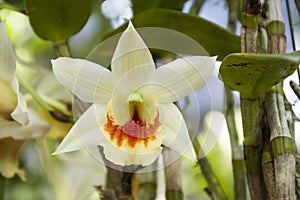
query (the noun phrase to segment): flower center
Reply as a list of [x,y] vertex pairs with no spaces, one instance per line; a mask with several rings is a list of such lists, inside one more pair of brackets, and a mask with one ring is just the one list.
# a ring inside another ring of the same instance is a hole
[[107,123],[103,126],[104,131],[110,135],[110,140],[116,142],[117,146],[127,145],[130,147],[134,148],[136,144],[141,143],[146,147],[147,147],[149,140],[156,140],[156,134],[160,131],[159,128],[162,125],[159,121],[159,115],[156,109],[156,115],[154,119],[149,124],[147,121],[147,115],[148,117],[146,105],[142,98],[139,94],[134,93],[129,96],[127,102],[128,102],[130,118],[132,118],[123,125],[116,124],[113,117],[111,112],[107,112]]

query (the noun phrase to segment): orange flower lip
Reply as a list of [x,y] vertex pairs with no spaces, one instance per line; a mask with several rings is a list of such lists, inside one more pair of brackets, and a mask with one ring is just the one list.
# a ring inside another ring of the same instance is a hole
[[107,114],[107,123],[104,125],[103,130],[110,135],[110,140],[116,142],[117,146],[120,147],[124,144],[122,143],[126,141],[128,146],[134,148],[137,143],[143,143],[146,148],[148,145],[149,140],[155,140],[157,131],[161,124],[159,121],[159,115],[156,117],[153,124],[146,125],[140,121],[132,120],[121,126],[116,124],[115,123],[113,117]]

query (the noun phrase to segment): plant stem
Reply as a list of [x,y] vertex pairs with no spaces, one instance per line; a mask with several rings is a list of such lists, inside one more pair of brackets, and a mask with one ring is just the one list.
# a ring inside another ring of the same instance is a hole
[[112,185],[110,177],[108,173],[106,175],[106,181],[104,190],[101,186],[100,190],[102,198],[102,200],[114,200],[116,199],[114,191],[112,187]]
[[228,27],[230,31],[231,29],[231,32],[235,33],[237,28],[238,14],[238,12],[237,12],[239,8],[238,9],[238,4],[237,0],[226,0],[228,5]]
[[283,97],[279,94],[271,93],[266,96],[266,109],[268,118],[268,122],[270,127],[271,133],[271,145],[273,153],[274,158],[275,174],[276,199],[285,199],[283,198],[291,199],[295,199],[295,179],[294,181],[295,173],[295,159],[293,155],[294,151],[294,143],[290,135],[286,119],[284,115],[284,105],[280,105],[283,101]]
[[189,14],[198,15],[205,1],[206,0],[194,0],[189,12]]
[[117,200],[132,200],[134,199],[132,193],[132,179],[134,174],[137,170],[141,168],[141,166],[132,166],[124,167],[117,165],[114,164],[106,159],[105,158],[103,151],[103,147],[99,145],[99,151],[106,166],[109,178]]
[[[262,150],[261,133],[261,117],[260,98],[252,99],[248,99],[241,97],[241,108],[243,125],[244,137],[244,153],[245,161],[247,172],[247,178],[250,194],[252,199],[259,200],[266,199],[266,192],[265,185],[262,174],[261,159]],[[258,21],[259,15],[261,11],[261,4],[259,0],[244,0],[243,4],[242,13],[241,43],[241,53],[257,53],[258,41]]]
[[261,8],[261,4],[259,0],[244,0],[243,5],[242,14],[242,18],[241,39],[241,52],[244,53],[256,53],[257,51],[258,21],[259,16]]
[[298,11],[299,15],[300,13],[300,0],[294,0],[296,5],[296,7]]
[[[270,93],[267,93],[265,99],[267,104],[265,104],[268,122],[271,132],[270,141],[274,159],[275,185],[276,199],[296,199],[295,188],[295,169],[294,144],[288,124],[283,94],[283,88],[281,83],[274,86]],[[268,52],[276,54],[285,52],[286,46],[285,28],[283,18],[281,4],[281,0],[266,0],[267,10],[267,26],[266,26],[268,34]]]
[[262,133],[263,137],[263,146],[262,163],[264,179],[269,198],[271,200],[275,200],[276,198],[276,192],[275,177],[274,164],[274,160],[271,147],[270,138],[270,130],[266,120],[265,118],[264,120]]
[[70,52],[69,47],[66,41],[65,42],[55,43],[53,45],[54,51],[58,58],[59,57],[71,57],[71,56]]
[[[239,145],[239,141],[235,123],[234,104],[234,99],[232,91],[229,87],[225,85],[224,87],[225,95],[225,117],[228,129],[230,141],[232,158],[232,162],[234,182],[234,194],[235,199],[246,199],[246,198],[245,165],[243,155],[243,149],[241,145]],[[235,34],[236,30],[236,26],[238,18],[237,12],[238,8],[238,4],[237,0],[226,0],[229,8],[228,19],[229,17],[228,25],[228,29]]]
[[107,166],[108,173],[111,179],[112,185],[114,189],[116,197],[119,200],[126,200],[133,199],[131,189],[131,185],[133,174],[133,173],[126,172],[120,171],[118,170]]
[[[291,33],[291,36],[293,51],[297,50],[296,49],[296,45],[295,34],[294,24],[292,19],[292,15],[293,13],[291,11],[292,7],[291,9],[290,1],[288,0],[286,0],[287,9],[288,13],[290,29]],[[300,15],[300,0],[295,0],[295,4],[298,12],[298,15]],[[300,83],[300,67],[298,67],[297,69],[298,79]],[[295,92],[297,95],[299,100],[300,92],[300,88],[298,94]]]
[[241,98],[241,108],[243,124],[244,136],[244,151],[245,161],[247,172],[248,183],[250,194],[252,199],[266,199],[266,193],[265,186],[262,174],[261,160],[262,154],[262,149],[261,126],[261,115],[262,117],[261,108],[261,104],[259,99],[245,99]]
[[0,176],[0,200],[4,200],[5,192],[5,186],[6,178],[1,175]]
[[149,200],[155,200],[157,195],[156,193],[157,185],[157,172],[156,170],[157,164],[156,162],[153,166],[153,171],[139,174],[140,178],[139,184],[138,199]]
[[20,77],[18,77],[18,80],[20,84],[32,97],[46,112],[50,112],[55,110],[47,104],[40,96],[30,85],[30,84],[25,81],[25,80]]
[[294,92],[300,101],[300,85],[297,85],[297,83],[293,81],[290,81],[290,85]]
[[[181,161],[180,157],[177,152],[173,150],[165,148],[163,152],[163,157],[165,165],[169,164],[169,165],[164,168],[165,175],[166,191],[166,199],[169,200],[183,200],[182,183],[182,178]],[[177,157],[179,158],[170,164],[169,163]]]
[[206,181],[207,182],[209,191],[211,195],[214,199],[223,200],[227,200],[228,198],[225,193],[217,177],[213,171],[213,170],[207,157],[202,155],[203,153],[203,151],[199,142],[197,139],[194,139],[193,142],[193,146],[197,155],[198,160],[198,164]]
[[243,157],[243,153],[242,146],[239,145],[238,136],[238,135],[235,124],[234,113],[234,108],[233,95],[231,90],[226,86],[225,87],[225,116],[229,133],[230,139],[232,158],[232,163],[234,179],[234,189],[235,199],[246,199],[246,194],[245,173],[245,166]]
[[300,199],[300,156],[296,154],[295,156],[296,164],[296,191],[297,199]]
[[47,103],[31,86],[31,85],[25,81],[25,80],[20,77],[18,77],[18,80],[20,84],[31,96],[45,111],[51,114],[51,116],[58,120],[62,122],[72,122],[72,114],[63,103],[62,105],[61,103],[54,100],[54,102],[52,99],[51,103],[54,104],[54,105],[56,109],[55,109],[48,104],[49,100],[50,102],[49,97],[47,101]]

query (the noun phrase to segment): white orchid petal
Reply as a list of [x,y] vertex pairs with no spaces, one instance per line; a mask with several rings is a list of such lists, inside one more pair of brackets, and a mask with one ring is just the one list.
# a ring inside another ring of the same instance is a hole
[[162,150],[162,148],[160,148],[160,145],[154,149],[150,150],[152,151],[141,149],[143,150],[136,148],[134,152],[133,149],[129,149],[123,148],[118,147],[107,138],[103,137],[102,139],[101,137],[101,146],[103,146],[103,148],[104,154],[106,159],[114,163],[114,164],[123,166],[128,165],[141,165],[145,166],[149,165],[155,161],[158,157],[160,154]]
[[8,137],[10,137],[16,140],[27,140],[32,138],[36,138],[44,136],[48,131],[50,129],[50,125],[42,118],[35,113],[34,111],[30,110],[28,110],[28,114],[29,122],[27,125],[22,125],[19,123],[15,121],[11,121],[5,120],[4,119],[0,120],[0,139]]
[[16,121],[23,125],[27,125],[29,122],[27,110],[27,106],[26,101],[23,97],[19,90],[19,85],[18,81],[16,77],[13,77],[12,81],[11,82],[11,86],[17,97],[17,105],[13,112],[11,113],[11,117]]
[[88,147],[92,146],[96,146],[100,145],[100,140],[102,136],[101,126],[106,122],[106,105],[98,104],[92,104],[88,109],[79,119],[71,129],[67,135],[57,149],[53,154],[58,154],[66,152],[74,151]]
[[[123,76],[128,76],[127,80],[131,81],[131,85],[136,79],[136,84],[137,86],[141,79],[146,81],[149,76],[155,70],[155,66],[150,52],[148,48],[142,39],[134,28],[131,22],[129,22],[128,28],[124,31],[119,40],[115,51],[112,60],[112,70],[115,80],[119,80]],[[132,70],[136,68],[141,68],[138,70]]]
[[142,65],[135,67],[136,68],[130,70],[123,74],[123,76],[119,77],[115,84],[115,91],[119,92],[118,93],[122,92],[125,95],[127,95],[133,92],[138,90],[144,86],[147,82],[149,82],[154,71],[150,70],[147,69],[149,65]]
[[8,36],[6,30],[6,24],[5,22],[1,22],[0,25],[0,78],[5,81],[8,82],[10,82],[14,75],[14,73],[16,69],[16,61],[14,53],[13,48],[8,38]]
[[72,91],[76,95],[83,101],[91,103],[106,103],[109,101],[112,91],[113,86],[112,81],[112,75],[110,71],[103,67],[99,65],[86,60],[81,59],[65,58],[59,58],[52,61],[53,71],[58,81],[65,87]]
[[192,143],[191,142],[186,124],[182,115],[178,109],[174,104],[162,104],[159,108],[161,123],[165,125],[163,127],[166,132],[166,136],[164,140],[163,139],[163,144],[172,149],[180,153],[185,155],[194,160],[196,160],[196,156],[194,151],[192,147]]
[[215,64],[216,57],[196,56],[186,57],[178,59],[172,62],[162,66],[157,69],[153,75],[153,79],[151,83],[146,86],[142,88],[143,93],[154,97],[160,103],[167,103],[174,102],[179,100],[188,94],[200,90],[204,86],[211,77],[215,69]]

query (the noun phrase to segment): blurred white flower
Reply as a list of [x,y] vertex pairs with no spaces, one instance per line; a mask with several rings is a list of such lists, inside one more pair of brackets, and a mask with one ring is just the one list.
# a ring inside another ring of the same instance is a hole
[[39,117],[32,111],[27,109],[26,102],[19,90],[19,84],[17,78],[15,77],[16,61],[12,46],[7,35],[5,22],[1,22],[0,25],[0,89],[1,91],[0,106],[0,173],[7,178],[12,178],[16,173],[22,180],[26,180],[22,170],[18,168],[18,158],[22,147],[29,139],[43,136],[49,130],[49,125]]
[[32,110],[28,110],[28,114],[29,122],[27,125],[23,126],[17,122],[3,119],[0,119],[0,172],[4,177],[8,178],[12,178],[16,174],[23,180],[25,180],[24,172],[18,167],[18,163],[19,155],[24,144],[30,139],[43,137],[49,129],[49,124],[40,117],[34,112]]
[[25,126],[28,122],[28,119],[26,102],[23,97],[19,91],[19,84],[17,78],[15,77],[16,63],[15,55],[13,51],[13,48],[8,38],[6,30],[6,23],[1,21],[0,26],[0,88],[1,92],[0,105],[0,115],[2,118],[11,119]]
[[101,10],[104,16],[109,19],[111,20],[111,25],[115,28],[119,26],[128,20],[132,18],[133,14],[132,9],[132,4],[130,0],[106,0],[102,3],[101,8]]

